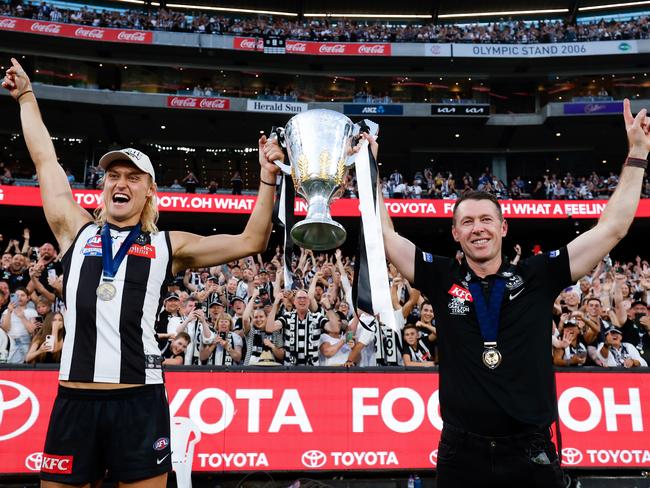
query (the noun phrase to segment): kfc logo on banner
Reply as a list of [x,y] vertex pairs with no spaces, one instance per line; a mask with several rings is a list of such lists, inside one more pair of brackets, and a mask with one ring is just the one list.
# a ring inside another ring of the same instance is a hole
[[4,18],[5,19],[0,19],[0,29],[15,29],[16,27],[16,22],[14,19],[10,19]]
[[141,32],[125,31],[120,31],[117,36],[117,41],[128,42],[152,42],[148,38],[150,35],[150,33]]
[[74,35],[76,37],[86,38],[88,39],[103,40],[105,31],[102,29],[87,29],[83,27],[80,27],[75,30]]
[[311,469],[317,469],[325,465],[327,461],[327,455],[321,451],[317,450],[310,450],[303,453],[301,457],[301,461],[304,466]]
[[41,471],[54,474],[72,474],[73,456],[60,456],[43,453]]
[[37,472],[41,470],[43,454],[42,452],[35,452],[28,455],[25,459],[25,466],[28,470]]
[[448,293],[462,301],[467,301],[472,302],[473,300],[470,291],[456,284],[455,284],[449,289]]
[[0,380],[0,441],[5,441],[19,436],[30,429],[34,424],[38,417],[40,409],[38,400],[34,393],[29,389],[21,384],[6,380]]
[[58,24],[51,23],[45,24],[36,22],[31,25],[31,31],[38,32],[48,34],[60,34],[62,26]]

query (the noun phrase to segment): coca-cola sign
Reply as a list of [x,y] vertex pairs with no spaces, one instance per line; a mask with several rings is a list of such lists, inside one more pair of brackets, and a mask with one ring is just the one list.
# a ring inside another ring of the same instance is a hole
[[0,16],[0,30],[11,30],[28,33],[103,42],[111,42],[134,43],[149,44],[153,43],[153,32],[149,31],[140,31],[117,29],[111,29],[64,24],[42,21],[36,21],[28,19],[6,17]]
[[3,18],[1,19],[0,20],[0,29],[15,29],[16,27],[16,20],[14,19]]
[[42,23],[36,22],[31,25],[31,30],[35,32],[51,34],[60,34],[62,26],[60,24],[50,23]]
[[344,44],[321,44],[318,50],[320,54],[340,54],[342,55],[346,53]]
[[[391,56],[391,44],[387,43],[347,43],[286,40],[286,50],[287,54],[308,55],[343,56]],[[263,51],[263,40],[250,37],[235,37],[233,43],[233,48],[237,50],[252,51]]]
[[92,39],[96,39],[100,40],[104,38],[104,30],[97,28],[89,29],[84,27],[80,27],[75,30],[75,37],[78,37]]
[[133,42],[137,43],[146,42],[147,36],[152,33],[147,33],[139,31],[120,31],[117,35],[117,40],[124,42]]
[[167,107],[171,108],[190,109],[217,110],[230,110],[230,100],[226,98],[196,97],[180,96],[167,96]]

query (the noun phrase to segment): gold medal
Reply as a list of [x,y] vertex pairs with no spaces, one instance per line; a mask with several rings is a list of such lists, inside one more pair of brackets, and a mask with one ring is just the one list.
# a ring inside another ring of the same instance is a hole
[[499,350],[495,347],[486,347],[483,352],[482,357],[483,362],[488,368],[493,369],[497,368],[501,364],[502,356]]
[[104,281],[97,288],[96,293],[98,298],[103,301],[111,301],[115,297],[117,292],[116,287],[112,283]]

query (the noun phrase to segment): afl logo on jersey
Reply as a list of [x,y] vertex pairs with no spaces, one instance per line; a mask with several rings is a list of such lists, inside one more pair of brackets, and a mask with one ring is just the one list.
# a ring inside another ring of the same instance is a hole
[[102,256],[102,249],[101,236],[95,235],[88,239],[85,245],[82,249],[82,254],[85,256]]
[[168,447],[169,445],[169,439],[167,438],[158,438],[153,445],[153,449],[157,451],[161,451]]

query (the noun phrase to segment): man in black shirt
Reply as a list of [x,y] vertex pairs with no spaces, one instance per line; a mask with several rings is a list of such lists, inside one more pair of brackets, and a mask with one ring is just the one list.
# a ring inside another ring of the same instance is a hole
[[8,283],[12,294],[18,287],[26,287],[30,281],[30,276],[28,270],[25,269],[24,258],[21,254],[15,254],[12,258],[9,268],[5,270],[1,273],[0,278]]
[[[557,417],[553,370],[551,360],[551,330],[553,301],[562,289],[591,271],[628,231],[636,211],[650,147],[649,125],[644,109],[634,118],[626,99],[624,115],[630,149],[616,190],[595,227],[579,236],[565,247],[526,259],[513,266],[502,256],[502,240],[508,229],[496,197],[484,192],[467,192],[455,203],[451,233],[465,255],[462,261],[436,256],[416,248],[414,244],[396,233],[384,205],[380,203],[385,248],[389,259],[403,275],[432,302],[436,318],[440,367],[440,400],[443,428],[438,452],[437,471],[439,487],[496,486],[565,487],[549,427]],[[375,155],[378,147],[373,137],[364,135]]]

